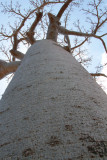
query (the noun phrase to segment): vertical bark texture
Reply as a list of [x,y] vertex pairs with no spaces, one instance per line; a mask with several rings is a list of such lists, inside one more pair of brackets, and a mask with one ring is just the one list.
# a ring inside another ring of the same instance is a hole
[[91,160],[91,159],[95,160],[106,159],[107,157],[107,96],[96,82],[92,78],[88,73],[69,53],[64,50],[54,42],[50,40],[43,40],[37,42],[29,49],[15,75],[13,79],[9,85],[1,101],[0,106],[0,160],[9,160],[9,158],[13,160]]

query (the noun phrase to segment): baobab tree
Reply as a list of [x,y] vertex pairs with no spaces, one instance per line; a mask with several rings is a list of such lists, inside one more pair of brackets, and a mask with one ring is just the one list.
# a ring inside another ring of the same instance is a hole
[[[50,39],[51,39],[58,42],[57,40],[58,34],[60,34],[64,35],[64,40],[61,40],[60,44],[61,44],[65,45],[64,42],[66,43],[65,49],[69,51],[75,57],[76,57],[79,62],[84,64],[90,61],[90,58],[84,58],[82,54],[83,52],[80,47],[83,45],[92,38],[98,39],[102,44],[104,48],[105,52],[107,52],[106,44],[104,40],[107,35],[107,33],[104,33],[99,35],[99,31],[101,31],[101,29],[107,21],[107,12],[106,8],[99,7],[101,6],[103,2],[102,0],[91,2],[89,4],[89,9],[85,9],[81,10],[83,11],[87,14],[92,15],[87,18],[87,20],[88,18],[91,25],[90,26],[90,31],[87,31],[86,27],[85,30],[84,28],[85,34],[82,30],[80,26],[78,20],[78,24],[76,24],[77,29],[78,28],[79,32],[66,29],[67,20],[71,10],[71,7],[80,5],[80,4],[84,2],[74,1],[46,1],[40,2],[42,1],[35,2],[31,0],[30,3],[33,5],[34,9],[30,9],[25,11],[25,13],[22,12],[20,7],[22,7],[17,3],[15,8],[13,5],[11,0],[11,5],[1,4],[3,8],[2,10],[5,14],[7,13],[12,15],[13,16],[17,16],[19,21],[15,22],[15,26],[11,26],[11,23],[10,26],[10,33],[7,32],[5,27],[3,25],[1,28],[0,37],[1,35],[1,40],[2,42],[7,40],[11,42],[10,47],[11,45],[11,49],[7,51],[7,48],[2,44],[0,48],[3,53],[7,56],[9,63],[4,62],[6,61],[0,60],[0,77],[1,79],[7,75],[7,74],[15,72],[15,71],[20,64],[22,62],[14,60],[16,59],[16,58],[21,60],[24,56],[25,55],[18,50],[19,46],[20,43],[29,44],[31,45],[35,43],[40,36],[41,35],[37,33],[36,28],[39,22],[40,22],[39,27],[45,33],[42,33],[43,38]],[[62,6],[58,13],[55,13],[58,15],[53,15],[52,13],[48,13],[49,23],[47,34],[45,30],[47,23],[47,20],[45,7],[51,5],[53,4],[57,7],[58,4],[61,4]],[[84,41],[82,38],[81,43],[76,37],[75,41],[71,47],[69,36],[70,35],[72,35],[78,37],[84,37]],[[65,22],[64,20],[65,25],[65,28],[61,25],[60,20],[63,15],[63,14],[68,7],[69,9],[67,12],[64,16]],[[31,18],[34,19],[34,20],[30,27],[25,29],[26,24]],[[98,74],[96,70],[96,73],[90,73],[94,76],[105,76],[106,78],[106,75],[99,73]],[[42,21],[42,16],[44,18]],[[78,51],[76,52],[77,47]],[[44,19],[45,22],[43,22]],[[94,21],[93,19],[94,16]]]
[[[67,21],[73,6],[77,7],[84,2],[82,1],[67,0],[51,1],[47,0],[37,2],[30,0],[30,2],[34,8],[32,9],[21,11],[19,3],[18,2],[15,9],[11,0],[10,5],[2,4],[4,14],[5,13],[9,13],[20,18],[19,22],[15,23],[15,27],[10,25],[11,31],[9,34],[2,25],[0,34],[2,41],[10,41],[12,44],[8,54],[5,49],[1,45],[1,51],[7,55],[9,62],[0,60],[0,77],[1,79],[7,75],[16,71],[16,72],[0,103],[0,116],[1,122],[0,127],[1,131],[0,135],[1,139],[0,149],[1,151],[0,158],[3,159],[43,159],[56,160],[60,159],[65,160],[76,159],[103,159],[107,158],[107,137],[106,133],[107,129],[106,123],[107,117],[107,99],[105,94],[101,88],[96,83],[88,72],[79,64],[87,62],[91,59],[84,59],[81,54],[81,46],[83,45],[92,38],[99,40],[104,48],[105,52],[107,52],[106,44],[104,40],[107,35],[106,33],[99,35],[99,31],[107,21],[107,12],[106,8],[100,8],[100,5],[104,2],[101,0],[95,0],[89,3],[89,9],[83,9],[84,12],[95,17],[94,21],[90,18],[91,27],[90,31],[82,32],[79,22],[77,25],[78,31],[71,30],[67,29]],[[48,24],[45,7],[54,5],[56,8],[58,4],[60,7],[59,11],[55,14],[48,10],[47,16],[48,15],[49,22]],[[21,43],[30,46],[26,54],[22,53],[18,48]],[[42,40],[37,40],[41,38],[36,29],[38,26],[43,32],[41,36],[43,36]],[[70,36],[76,36],[75,42],[72,47]],[[63,16],[64,12],[66,12],[64,19],[65,26],[61,25],[61,19]],[[105,74],[97,73],[90,73],[94,76],[106,76]],[[30,26],[26,27],[26,25],[32,18],[33,20]],[[76,37],[82,37],[81,43]],[[74,59],[77,56],[79,63]],[[45,26],[47,29],[47,34],[45,31]],[[58,38],[60,34],[64,36]],[[78,48],[78,54],[76,51]]]

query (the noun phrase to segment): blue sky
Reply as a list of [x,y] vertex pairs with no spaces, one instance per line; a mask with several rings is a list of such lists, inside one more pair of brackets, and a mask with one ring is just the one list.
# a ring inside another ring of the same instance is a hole
[[[87,43],[86,48],[88,49],[90,56],[93,56],[93,60],[92,64],[88,69],[89,72],[94,72],[95,70],[95,66],[99,63],[97,62],[101,62],[102,60],[102,55],[104,55],[104,51],[105,52],[103,47],[100,41],[96,39],[94,39],[93,37],[92,42],[89,46]],[[2,25],[7,26],[7,22],[10,22],[10,20],[12,24],[14,22],[14,18],[10,16],[10,17],[7,15],[2,14],[4,13],[0,13],[0,25],[4,24]],[[5,89],[8,85],[9,81],[5,78],[1,80],[0,81],[0,99],[2,95],[3,94]],[[28,0],[26,0],[26,4],[25,1],[21,0],[19,0],[17,1],[23,5],[21,6],[29,7],[29,5]],[[79,16],[79,10],[77,9],[76,13],[75,11],[75,16],[70,15],[72,16],[71,17],[72,21],[76,19],[75,18]],[[79,17],[80,20],[83,24],[85,27],[84,16],[85,15],[83,15]],[[107,24],[103,27],[103,31],[107,31]],[[3,54],[0,53],[0,59],[5,59],[4,55],[3,57]],[[7,0],[0,0],[0,2],[4,2],[3,3],[7,2]],[[70,24],[69,22],[69,26],[66,27],[71,28],[72,28],[71,25],[72,27],[72,23]],[[56,13],[58,9],[57,7],[55,10],[54,8],[54,13]],[[107,45],[107,38],[105,38],[105,41]],[[104,5],[107,6],[106,2]],[[105,83],[105,84],[107,83],[107,79]],[[10,0],[8,0],[9,3]],[[17,0],[13,1],[16,2],[16,1]],[[8,45],[7,43],[6,45]],[[84,6],[85,8],[85,5]],[[8,30],[8,27],[7,28]]]

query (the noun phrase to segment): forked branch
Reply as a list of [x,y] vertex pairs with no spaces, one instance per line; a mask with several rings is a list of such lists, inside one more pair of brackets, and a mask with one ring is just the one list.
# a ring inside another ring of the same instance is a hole
[[59,33],[63,34],[64,35],[72,35],[84,37],[93,37],[99,39],[102,43],[107,54],[107,50],[106,45],[104,41],[101,37],[102,36],[98,36],[92,33],[88,34],[90,33],[85,33],[73,31],[68,30],[61,26],[59,26]]

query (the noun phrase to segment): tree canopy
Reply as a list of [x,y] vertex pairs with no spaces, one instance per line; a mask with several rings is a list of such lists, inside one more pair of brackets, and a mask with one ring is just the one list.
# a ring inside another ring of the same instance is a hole
[[[4,78],[8,74],[15,72],[19,65],[20,65],[25,53],[22,53],[20,50],[23,45],[27,48],[38,40],[45,39],[50,39],[57,42],[57,43],[75,57],[78,61],[84,65],[88,65],[92,60],[90,56],[86,55],[87,52],[84,46],[92,42],[90,40],[98,40],[103,48],[106,55],[107,51],[107,45],[106,47],[107,33],[105,29],[104,31],[104,27],[107,23],[107,8],[105,0],[94,0],[90,1],[88,0],[86,5],[86,1],[82,0],[37,0],[39,1],[31,0],[26,0],[27,5],[24,6],[18,2],[13,2],[12,0],[6,3],[1,3],[1,12],[9,16],[9,20],[8,27],[1,24],[0,37],[0,52],[4,54],[7,58],[7,61],[2,59],[0,61],[0,79]],[[99,65],[95,73],[91,73],[92,76],[102,76],[107,77],[105,72],[105,74],[100,73],[100,69],[104,66]],[[107,66],[107,63],[103,65]]]

